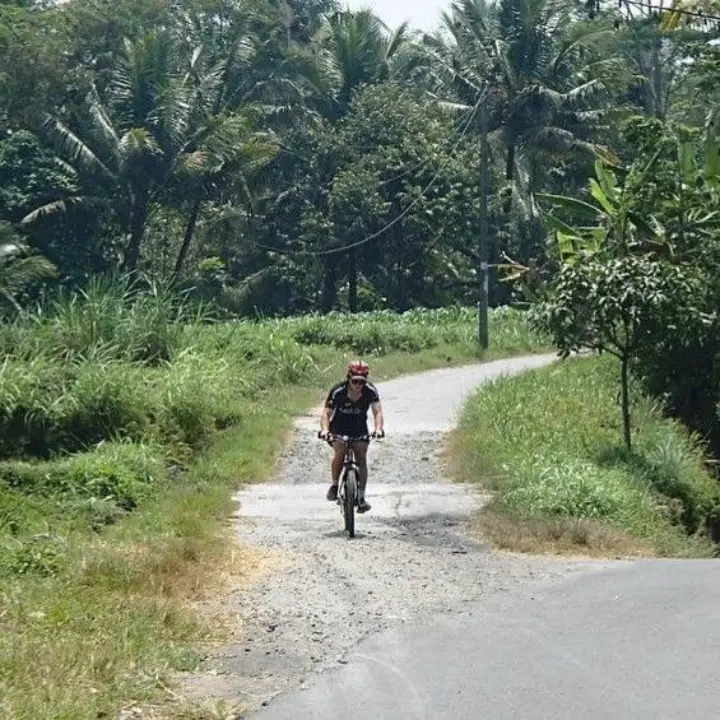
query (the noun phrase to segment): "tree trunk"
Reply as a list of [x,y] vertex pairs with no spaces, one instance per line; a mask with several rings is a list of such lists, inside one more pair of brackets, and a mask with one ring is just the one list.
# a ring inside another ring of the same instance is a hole
[[351,248],[348,254],[348,305],[350,313],[356,313],[358,309],[358,283],[357,260],[357,253],[356,248]]
[[515,152],[516,150],[514,144],[510,144],[507,148],[505,178],[506,180],[508,196],[503,205],[503,211],[506,215],[510,214],[512,206],[512,186],[515,175]]
[[321,308],[322,312],[327,313],[333,309],[336,303],[337,295],[337,288],[336,269],[337,261],[335,255],[331,255],[326,257],[325,261],[323,279],[323,285],[321,303]]
[[185,230],[182,244],[177,257],[174,269],[174,275],[179,275],[183,268],[195,230],[202,203],[202,198],[198,197],[194,202],[191,211]]
[[131,219],[130,238],[122,266],[123,271],[130,272],[136,270],[138,263],[143,239],[146,228],[148,216],[148,200],[147,193],[142,193],[142,196],[135,201],[132,211]]
[[478,268],[477,272],[479,301],[478,310],[478,339],[481,349],[487,349],[489,345],[489,268],[488,264],[489,256],[489,240],[488,203],[488,185],[489,147],[487,137],[487,112],[484,101],[480,107],[481,155],[480,178],[481,186],[480,209],[480,233],[478,253]]
[[621,361],[621,395],[622,411],[624,439],[625,445],[628,451],[632,451],[631,422],[629,388],[629,355],[624,351]]

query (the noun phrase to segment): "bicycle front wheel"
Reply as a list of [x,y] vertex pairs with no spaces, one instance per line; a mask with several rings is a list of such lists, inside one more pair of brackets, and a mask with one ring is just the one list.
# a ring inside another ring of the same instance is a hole
[[357,479],[356,472],[352,469],[347,469],[345,476],[345,487],[343,507],[345,526],[349,538],[355,538],[355,510],[357,502]]

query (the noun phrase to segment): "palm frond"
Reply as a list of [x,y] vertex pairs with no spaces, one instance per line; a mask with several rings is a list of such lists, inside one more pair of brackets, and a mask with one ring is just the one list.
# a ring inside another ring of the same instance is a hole
[[22,218],[21,225],[26,226],[51,216],[67,213],[72,208],[81,208],[90,209],[100,202],[99,198],[87,196],[73,196],[45,204],[37,208]]
[[46,114],[43,126],[57,145],[59,153],[65,156],[71,164],[76,165],[91,173],[102,175],[111,180],[116,180],[116,175],[99,158],[88,145],[84,142],[59,120],[52,116]]
[[87,98],[87,102],[92,120],[95,128],[100,134],[104,145],[111,154],[116,157],[119,142],[119,138],[107,111],[101,102],[99,94],[94,84]]
[[595,24],[588,26],[577,24],[570,25],[571,34],[560,43],[555,52],[554,56],[549,64],[552,73],[558,73],[562,65],[572,59],[570,56],[578,50],[585,49],[602,40],[612,36],[616,31],[609,21],[605,22],[599,21],[600,25]]
[[120,140],[120,147],[126,158],[129,158],[141,155],[151,155],[161,152],[159,145],[149,130],[142,127],[129,129]]
[[386,61],[388,60],[398,53],[398,52],[408,40],[408,23],[404,22],[394,31],[388,40],[384,55]]
[[30,248],[12,229],[7,223],[0,223],[0,237],[4,238],[0,243],[0,294],[17,309],[18,305],[14,298],[17,294],[39,281],[55,275],[57,270],[55,266],[45,257],[34,253]]

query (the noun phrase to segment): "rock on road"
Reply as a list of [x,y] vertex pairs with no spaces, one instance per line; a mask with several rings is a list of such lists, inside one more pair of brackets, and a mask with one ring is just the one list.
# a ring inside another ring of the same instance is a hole
[[204,673],[188,680],[188,689],[196,696],[239,700],[257,720],[355,718],[406,720],[430,718],[715,717],[720,698],[711,663],[720,653],[720,573],[713,562],[598,562],[494,553],[468,531],[469,519],[486,499],[476,488],[448,483],[443,476],[442,446],[468,393],[484,381],[547,364],[555,358],[546,354],[412,375],[378,384],[386,414],[387,439],[371,446],[368,498],[374,509],[357,520],[358,537],[350,543],[344,536],[338,507],[323,500],[328,481],[329,450],[313,439],[318,427],[317,410],[299,420],[273,483],[251,485],[239,494],[238,531],[241,544],[269,549],[283,557],[283,566],[228,599],[229,609],[240,617],[236,641],[213,655]]

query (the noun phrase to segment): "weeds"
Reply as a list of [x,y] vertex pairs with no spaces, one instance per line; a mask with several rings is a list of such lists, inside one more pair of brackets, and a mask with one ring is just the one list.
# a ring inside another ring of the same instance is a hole
[[[167,289],[135,283],[105,284],[97,281],[82,295],[63,298],[0,329],[0,638],[0,716],[20,720],[41,717],[95,718],[115,715],[121,702],[165,702],[167,677],[176,669],[193,667],[199,659],[196,649],[210,631],[196,621],[189,605],[223,582],[242,583],[279,559],[236,548],[225,521],[232,510],[231,493],[244,480],[262,478],[270,471],[292,417],[316,400],[353,354],[369,355],[375,377],[471,360],[480,356],[474,342],[475,312],[467,309],[372,314],[216,323]],[[538,349],[542,343],[527,332],[521,312],[493,311],[493,356]]]
[[576,359],[517,377],[499,379],[479,392],[465,409],[453,454],[461,477],[488,485],[498,493],[489,511],[484,514],[488,534],[501,546],[527,550],[530,538],[538,539],[538,548],[560,547],[580,549],[594,543],[601,547],[629,549],[628,538],[636,538],[636,548],[644,552],[651,546],[659,555],[708,554],[707,524],[720,503],[720,487],[705,469],[701,450],[675,422],[664,419],[648,401],[640,399],[635,410],[635,451],[630,455],[618,445],[615,369],[611,358]]

